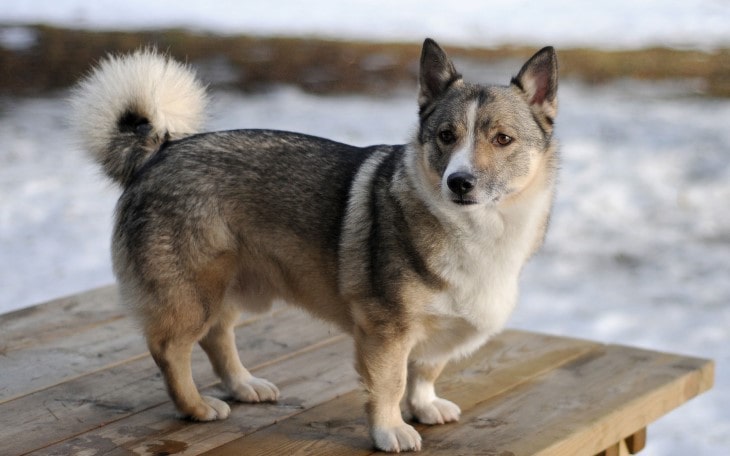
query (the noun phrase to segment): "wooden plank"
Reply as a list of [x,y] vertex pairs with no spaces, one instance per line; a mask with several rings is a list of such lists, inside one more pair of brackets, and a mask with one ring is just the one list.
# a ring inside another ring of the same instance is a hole
[[46,340],[28,347],[13,350],[0,357],[0,404],[74,378],[145,354],[147,350],[144,340],[133,321],[128,318],[120,318],[96,326],[91,330],[86,330],[54,340]]
[[34,346],[47,342],[70,336],[126,317],[126,312],[118,302],[116,285],[110,285],[82,293],[58,299],[31,307],[0,315],[0,350],[5,354],[13,350]]
[[[213,454],[372,454],[362,407],[363,401],[352,366],[350,339],[296,311],[287,310],[250,321],[239,329],[239,349],[258,374],[278,383],[284,396],[279,404],[237,405],[229,420],[215,423],[192,423],[176,419],[157,370],[145,350],[137,354],[127,351],[134,344],[104,340],[105,330],[120,337],[138,337],[126,317],[112,317],[115,311],[84,324],[73,319],[74,334],[47,321],[48,315],[60,315],[64,305],[55,304],[26,316],[49,329],[50,335],[36,342],[23,333],[23,316],[10,318],[11,329],[21,339],[3,338],[12,355],[22,354],[21,360],[38,350],[59,343],[73,355],[43,358],[50,364],[59,363],[66,376],[76,368],[61,365],[73,357],[91,350],[83,341],[98,342],[102,354],[118,349],[118,362],[107,358],[97,364],[80,356],[78,374],[45,386],[32,378],[30,394],[21,393],[0,404],[0,454],[19,454],[35,450],[37,454],[198,454],[206,450]],[[629,348],[507,330],[472,358],[449,367],[438,387],[441,395],[458,403],[464,412],[461,423],[435,427],[418,426],[424,436],[424,452],[443,454],[565,454],[636,453],[646,442],[645,428],[651,421],[712,386],[714,367],[710,361]],[[220,396],[213,374],[201,351],[196,349],[194,367],[196,378],[209,392]],[[80,304],[68,310],[82,320],[85,310]],[[3,357],[0,353],[0,391],[4,380]],[[82,369],[87,360],[95,371]]]
[[[115,453],[122,454],[163,454],[175,450],[177,454],[196,454],[276,422],[310,407],[352,390],[358,387],[357,376],[352,365],[352,345],[350,339],[342,335],[333,337],[321,343],[258,369],[253,369],[256,375],[274,379],[283,376],[286,380],[279,382],[283,397],[277,404],[232,404],[232,415],[226,420],[207,423],[197,423],[176,419],[172,404],[168,402],[139,412],[126,418],[33,453],[38,455],[55,454],[83,454],[87,455]],[[221,395],[214,386],[204,389],[206,394]]]
[[500,334],[473,356],[448,366],[444,373],[444,380],[437,382],[439,394],[460,405],[464,404],[464,410],[474,406],[492,397],[517,386],[597,348],[600,344],[584,340],[554,336],[515,330],[507,330]]
[[[711,388],[714,381],[714,363],[708,360],[661,353],[620,346],[607,346],[606,360],[594,360],[594,371],[602,371],[606,378],[603,383],[599,382],[598,372],[591,372],[591,378],[582,379],[584,383],[594,388],[593,397],[582,407],[575,407],[576,415],[562,417],[573,424],[573,429],[567,429],[570,434],[540,453],[547,456],[568,454],[578,448],[587,448],[592,441],[600,445],[612,440],[622,441],[682,404]],[[591,370],[590,366],[576,366],[575,375]],[[556,381],[560,379],[556,372]]]
[[134,354],[142,353],[145,349],[144,344],[117,299],[115,286],[108,286],[27,309],[0,316],[0,372],[0,403],[49,386],[108,364],[121,361]]
[[362,393],[353,391],[288,419],[249,435],[241,437],[208,452],[202,453],[203,456],[274,456],[285,455],[289,456],[308,455],[326,456],[343,455],[353,456],[370,455],[374,450],[369,436],[364,413],[364,397]]
[[[4,351],[0,357],[0,404],[74,378],[146,355],[147,347],[135,321],[126,315],[125,311],[117,301],[116,287],[106,287],[80,295],[63,299],[39,306],[38,310],[19,311],[2,321],[11,325],[10,336],[3,331]],[[244,320],[242,324],[259,319],[261,315],[253,315]]]
[[[107,286],[77,295],[71,296],[0,316],[0,403],[80,374],[88,369],[125,358],[124,347],[130,344],[134,345],[136,339],[129,337],[138,331],[130,332],[130,323],[122,307],[118,305],[115,286]],[[136,353],[143,347],[142,341],[137,341]]]
[[206,429],[195,424],[189,424],[172,432],[157,432],[154,440],[147,439],[124,445],[136,454],[154,454],[149,447],[161,444],[167,445],[171,442],[178,442],[179,447],[185,446],[183,454],[196,455],[219,446],[240,437],[299,413],[312,407],[359,388],[358,376],[353,366],[352,343],[349,338],[342,336],[332,343],[258,370],[256,374],[268,378],[286,378],[286,381],[278,383],[283,395],[280,403],[258,405],[238,404],[233,407],[231,417]]
[[[612,346],[606,347],[593,345],[577,357],[567,357],[562,364],[553,356],[547,364],[532,358],[529,350],[521,354],[522,364],[517,366],[499,365],[493,373],[508,377],[514,375],[518,383],[501,390],[502,380],[495,381],[496,393],[488,385],[489,375],[483,376],[469,388],[464,388],[464,399],[476,393],[475,407],[456,400],[465,412],[461,423],[431,427],[417,426],[424,435],[424,454],[499,454],[532,455],[596,454],[619,443],[619,450],[625,451],[624,438],[644,426],[637,426],[635,422],[649,422],[687,399],[709,388],[712,383],[712,363],[708,361]],[[277,454],[362,455],[372,453],[361,408],[362,401],[353,393],[334,400],[248,436],[237,439],[205,454],[212,455],[273,455]],[[443,389],[445,397],[454,399],[447,391],[457,392],[463,376],[449,372]],[[643,409],[654,401],[665,401],[647,414]],[[531,366],[537,366],[537,375],[522,374],[530,371]],[[542,340],[546,348],[552,344]],[[553,367],[548,364],[558,361]]]
[[[21,453],[46,446],[119,420],[160,404],[168,404],[169,400],[158,370],[147,353],[88,375],[84,375],[43,390],[0,404],[0,454]],[[288,357],[293,353],[332,337],[336,333],[330,326],[313,320],[302,312],[291,309],[275,315],[268,315],[237,328],[238,346],[244,360],[250,366],[263,365],[277,358]],[[195,349],[193,365],[195,378],[199,384],[210,385],[217,381],[201,349]],[[167,418],[175,414],[170,408]]]
[[[456,452],[475,447],[482,451],[495,454],[536,455],[597,454],[623,440],[667,412],[712,386],[713,366],[711,361],[615,346],[607,346],[598,348],[567,364],[466,412],[462,417],[461,424],[452,428],[436,427],[429,429],[425,454],[443,454],[450,451]],[[474,429],[489,428],[489,434],[475,434]]]
[[[454,401],[466,410],[487,399],[504,393],[519,385],[572,360],[593,349],[597,345],[584,341],[531,334],[515,331],[507,331],[496,338],[473,356],[449,368],[438,386],[444,397]],[[302,455],[306,454],[329,455],[365,455],[373,453],[372,445],[369,439],[363,411],[363,395],[355,391],[247,436],[236,439],[205,454],[222,456],[233,455]],[[418,425],[426,438],[425,446],[429,447],[428,434],[432,428]],[[454,428],[457,424],[439,427],[448,430]]]

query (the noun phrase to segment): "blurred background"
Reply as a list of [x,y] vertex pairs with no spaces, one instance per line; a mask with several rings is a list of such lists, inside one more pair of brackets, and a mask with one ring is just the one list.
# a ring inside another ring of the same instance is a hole
[[408,142],[416,125],[416,79],[421,41],[433,37],[446,49],[469,80],[506,83],[532,53],[544,45],[557,46],[561,68],[557,135],[561,142],[562,168],[554,212],[546,245],[523,272],[521,301],[510,322],[513,327],[712,358],[717,362],[716,388],[651,426],[646,455],[730,455],[730,135],[730,2],[718,0],[504,1],[360,0],[348,2],[328,0],[255,2],[113,1],[38,0],[3,4],[0,13],[0,314],[112,282],[109,253],[112,213],[119,190],[107,182],[74,143],[67,120],[69,88],[105,54],[153,45],[194,66],[212,92],[209,129],[268,128],[300,131],[358,145]]

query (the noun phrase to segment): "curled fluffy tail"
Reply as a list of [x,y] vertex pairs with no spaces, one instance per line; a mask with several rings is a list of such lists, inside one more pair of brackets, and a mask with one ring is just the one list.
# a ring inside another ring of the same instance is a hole
[[205,89],[190,68],[160,54],[153,49],[144,49],[128,55],[106,57],[75,89],[71,101],[73,110],[72,122],[79,135],[82,145],[95,159],[110,178],[123,185],[127,184],[148,159],[170,138],[174,139],[196,133],[202,122],[204,110],[207,103]]

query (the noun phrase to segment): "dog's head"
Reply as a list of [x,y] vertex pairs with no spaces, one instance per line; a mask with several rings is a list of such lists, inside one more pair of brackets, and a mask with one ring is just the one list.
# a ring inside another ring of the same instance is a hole
[[427,39],[423,46],[420,64],[420,124],[416,140],[421,153],[421,162],[431,187],[449,203],[457,207],[474,207],[499,204],[529,186],[552,147],[553,121],[557,111],[557,57],[552,47],[546,47],[530,58],[507,86],[488,86],[465,83],[445,53],[434,41]]

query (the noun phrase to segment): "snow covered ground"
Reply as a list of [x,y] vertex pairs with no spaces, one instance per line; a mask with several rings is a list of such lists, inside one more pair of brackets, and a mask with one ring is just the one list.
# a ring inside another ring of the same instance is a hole
[[[651,426],[645,455],[730,455],[730,219],[730,101],[687,97],[684,83],[652,84],[624,81],[594,88],[563,80],[557,129],[562,146],[562,171],[553,219],[546,246],[524,271],[521,302],[510,323],[514,327],[713,358],[717,361],[716,388]],[[638,47],[657,42],[694,47],[711,47],[730,44],[730,3],[721,1],[697,0],[683,2],[619,0],[586,3],[555,0],[557,11],[527,2],[452,2],[442,14],[436,2],[409,0],[395,3],[311,1],[313,9],[305,14],[297,1],[281,1],[264,8],[248,2],[215,3],[217,10],[194,3],[171,2],[38,0],[3,4],[0,23],[46,20],[67,25],[102,27],[177,25],[231,32],[311,34],[419,41],[427,34],[441,41],[487,45],[510,39],[518,42]],[[62,93],[46,99],[0,98],[0,312],[112,282],[108,249],[112,211],[118,193],[75,147],[64,123],[67,107]],[[316,97],[285,87],[264,95],[247,96],[226,92],[215,92],[210,128],[266,127],[302,131],[360,145],[407,141],[415,125],[415,92],[406,90],[383,97]],[[502,82],[520,67],[517,61],[511,69],[466,65],[468,78]],[[17,31],[0,37],[0,45],[23,44],[23,35]]]

